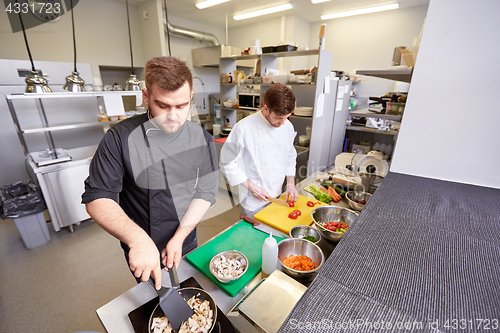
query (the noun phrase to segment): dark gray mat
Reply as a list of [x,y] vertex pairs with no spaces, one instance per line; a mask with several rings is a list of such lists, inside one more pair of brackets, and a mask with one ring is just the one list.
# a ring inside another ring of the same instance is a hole
[[[288,332],[298,329],[296,322],[316,322],[321,318],[334,323],[324,329],[302,327],[304,332],[390,332],[422,332],[427,330],[435,332],[481,332],[488,329],[500,331],[500,247],[500,190],[399,174],[390,173],[368,203],[356,222],[335,249],[310,287],[291,313],[279,332]],[[335,327],[335,322],[355,322],[367,325],[343,327],[339,324]],[[368,325],[382,320],[385,326],[377,328]],[[398,323],[407,327],[397,327]]]

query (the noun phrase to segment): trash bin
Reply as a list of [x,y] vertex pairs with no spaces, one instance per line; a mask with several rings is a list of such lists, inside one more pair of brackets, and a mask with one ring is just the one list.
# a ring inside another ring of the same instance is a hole
[[42,195],[31,181],[20,181],[0,188],[0,203],[2,215],[2,219],[12,218],[21,236],[26,247],[30,249],[46,243],[51,240],[43,212],[47,208]]

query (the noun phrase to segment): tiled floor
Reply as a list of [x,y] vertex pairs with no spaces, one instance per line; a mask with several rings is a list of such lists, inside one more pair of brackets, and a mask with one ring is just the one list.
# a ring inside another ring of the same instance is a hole
[[[86,221],[75,227],[75,233],[70,233],[64,229],[56,233],[49,222],[51,241],[33,249],[27,250],[12,220],[0,220],[0,332],[70,333],[80,331],[106,332],[94,311],[135,285],[135,281],[127,266],[118,240],[108,234],[92,221]],[[198,240],[200,245],[237,221],[239,216],[239,206],[233,208],[227,192],[220,191],[215,205],[210,209],[205,218],[198,226]]]

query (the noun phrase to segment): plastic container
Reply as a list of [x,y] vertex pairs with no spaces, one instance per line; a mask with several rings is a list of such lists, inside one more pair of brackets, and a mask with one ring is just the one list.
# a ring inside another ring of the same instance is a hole
[[395,115],[400,115],[404,112],[405,106],[406,103],[388,102],[387,101],[386,110],[386,114]]
[[220,125],[221,123],[221,107],[219,103],[214,103],[214,123]]
[[42,245],[50,241],[50,236],[45,218],[43,212],[34,214],[17,218],[12,218],[15,224],[27,249],[31,249],[38,246]]
[[273,75],[273,79],[274,83],[284,83],[284,84],[288,83],[288,75],[284,74],[286,75]]
[[297,50],[297,46],[289,45],[281,45],[276,47],[277,51],[275,52],[284,52],[293,51]]
[[266,47],[262,47],[262,53],[270,53],[277,52],[277,47],[275,46],[268,46]]
[[16,183],[4,186],[0,190],[0,205],[3,219],[12,218],[18,230],[27,249],[31,249],[37,246],[44,244],[50,240],[50,237],[47,225],[43,212],[47,208],[42,195],[31,181],[21,181]]
[[264,277],[266,277],[271,274],[275,271],[277,267],[278,251],[278,245],[276,239],[272,238],[272,232],[265,240],[262,249],[262,270]]

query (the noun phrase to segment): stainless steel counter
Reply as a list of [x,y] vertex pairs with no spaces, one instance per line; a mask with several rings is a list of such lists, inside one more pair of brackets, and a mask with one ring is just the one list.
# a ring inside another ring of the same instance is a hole
[[[156,293],[149,283],[140,283],[100,308],[96,311],[107,332],[112,333],[135,333],[128,317],[128,313],[134,310],[150,300],[156,297]],[[226,314],[243,298],[247,292],[255,287],[262,279],[261,272],[243,289],[236,296],[231,297],[211,281],[202,273],[194,267],[186,260],[184,255],[178,270],[179,281],[183,281],[193,276],[198,282],[214,299],[219,308]],[[311,198],[313,197],[302,189],[314,180],[315,173],[297,184],[298,193]],[[318,245],[321,247],[327,258],[337,245],[322,239]],[[162,285],[169,287],[170,283],[168,273],[164,272],[162,276]],[[348,203],[344,199],[335,205],[343,207],[348,207]],[[307,286],[312,282],[312,279],[305,281],[298,281]],[[227,229],[212,238],[213,239],[227,230]]]
[[[96,310],[99,317],[107,332],[112,333],[135,333],[127,314],[157,296],[156,292],[149,283],[140,283],[100,308]],[[183,255],[181,263],[177,272],[178,273],[179,281],[183,281],[193,276],[201,286],[205,290],[213,297],[217,305],[224,313],[228,313],[231,309],[247,292],[244,287],[236,296],[231,297],[211,281],[202,273],[190,264]],[[252,289],[262,279],[261,274],[259,274],[247,285],[248,289]],[[162,285],[167,287],[171,286],[168,274],[163,271],[162,278]]]
[[94,145],[71,149],[66,150],[71,157],[71,161],[43,166],[37,166],[32,160],[28,158],[29,165],[32,172],[36,177],[43,194],[52,222],[53,227],[55,231],[59,231],[62,227],[68,227],[70,231],[73,231],[73,225],[90,218],[81,202],[81,196],[84,191],[84,180],[88,177],[90,162],[98,146]]

